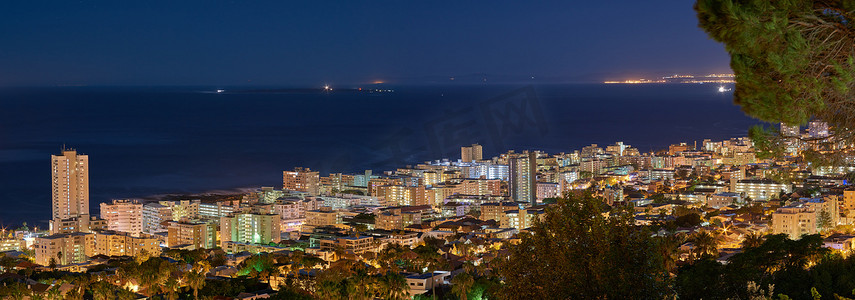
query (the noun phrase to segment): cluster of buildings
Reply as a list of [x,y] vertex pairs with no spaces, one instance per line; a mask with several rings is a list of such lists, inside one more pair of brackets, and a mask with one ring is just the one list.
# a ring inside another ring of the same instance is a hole
[[[296,247],[325,259],[334,260],[338,249],[355,255],[377,251],[391,243],[414,246],[426,237],[443,238],[466,236],[470,238],[450,244],[449,254],[473,255],[461,250],[475,238],[482,250],[497,247],[533,225],[554,199],[574,190],[589,189],[610,205],[632,206],[637,225],[664,224],[689,213],[697,213],[703,222],[679,230],[690,232],[718,227],[728,229],[723,248],[735,245],[748,233],[785,233],[794,238],[855,221],[855,189],[850,189],[842,176],[852,168],[815,169],[800,161],[797,154],[810,146],[793,142],[792,157],[775,160],[759,160],[749,138],[674,144],[666,150],[646,153],[621,142],[604,147],[594,144],[569,153],[551,154],[539,151],[507,152],[485,159],[481,145],[462,146],[460,160],[436,160],[375,174],[371,171],[357,174],[334,173],[323,175],[306,167],[283,171],[282,187],[263,187],[254,192],[217,199],[191,199],[152,201],[125,199],[100,204],[100,215],[89,215],[88,157],[70,149],[52,157],[52,217],[48,231],[40,234],[0,233],[0,251],[33,248],[36,263],[83,270],[94,256],[130,256],[161,253],[162,249],[204,249],[221,248],[228,253],[277,251]],[[830,134],[826,124],[814,121],[803,134],[799,127],[782,126],[782,135],[793,137],[821,137]],[[838,235],[833,245],[845,244]]]

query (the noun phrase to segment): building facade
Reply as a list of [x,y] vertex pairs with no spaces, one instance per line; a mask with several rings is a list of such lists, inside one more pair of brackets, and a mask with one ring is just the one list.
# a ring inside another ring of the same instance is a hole
[[230,216],[222,217],[220,223],[220,238],[224,249],[226,242],[251,243],[258,244],[279,243],[281,239],[281,227],[279,215],[275,214],[247,213],[237,213]]
[[291,171],[283,171],[283,189],[295,191],[305,192],[311,195],[319,195],[319,173],[316,171],[312,171],[308,168],[302,168],[298,167]]
[[65,265],[84,262],[90,257],[95,255],[95,244],[94,233],[75,232],[74,233],[58,234],[36,238],[34,243],[35,259],[35,263],[44,266],[48,266],[53,262],[57,265]]
[[777,198],[782,191],[788,193],[791,191],[791,187],[785,184],[779,183],[769,179],[745,179],[741,180],[737,180],[735,184],[735,188],[734,192],[743,194],[745,197],[749,197],[754,200],[768,200]]
[[[52,189],[51,193],[52,197],[52,216],[50,224],[51,233],[59,233],[54,228],[61,228],[59,224],[64,220],[68,221],[73,220],[80,222],[89,219],[89,172],[88,155],[79,154],[74,150],[63,150],[61,155],[51,155],[52,179]],[[65,228],[73,227],[79,229],[89,227],[78,225],[74,226],[65,226]]]
[[510,195],[513,201],[531,203],[531,205],[536,205],[536,170],[537,166],[536,157],[536,153],[532,152],[526,152],[524,153],[515,155],[510,158],[510,176],[509,185]]
[[143,207],[142,203],[130,200],[113,200],[112,203],[100,203],[101,218],[106,221],[108,230],[126,232],[134,236],[139,236],[143,231]]
[[147,203],[143,206],[143,227],[142,231],[147,234],[153,234],[167,231],[167,228],[164,223],[165,222],[173,221],[172,215],[173,216],[171,207],[162,204],[157,202]]
[[187,245],[188,249],[209,249],[217,246],[216,240],[217,232],[217,227],[213,223],[205,222],[176,221],[169,223],[168,227],[167,246],[172,247]]
[[95,242],[95,255],[118,256],[135,256],[143,252],[156,256],[160,254],[160,243],[156,237],[145,235],[135,236],[125,232],[108,230],[95,232],[94,236]]
[[468,162],[479,161],[483,159],[482,146],[478,144],[472,144],[471,146],[467,146],[461,147],[461,160],[464,162]]

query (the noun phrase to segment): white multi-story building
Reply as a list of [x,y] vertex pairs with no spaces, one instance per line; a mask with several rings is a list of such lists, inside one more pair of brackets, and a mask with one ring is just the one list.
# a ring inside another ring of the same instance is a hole
[[[67,150],[63,149],[62,155],[51,155],[52,179],[52,218],[50,224],[52,234],[57,232],[54,228],[60,228],[59,224],[72,219],[77,220],[89,220],[89,184],[88,155],[83,155],[79,154],[74,150]],[[77,228],[82,228],[82,226],[74,226]]]
[[100,203],[101,214],[101,218],[105,220],[107,224],[107,229],[115,231],[126,232],[135,237],[139,237],[143,230],[143,205],[138,202],[130,200],[113,200],[112,203]]
[[299,201],[280,201],[273,205],[275,213],[279,215],[283,219],[288,219],[305,218],[305,210],[303,204]]
[[159,233],[167,231],[167,229],[163,222],[173,221],[172,208],[157,202],[154,202],[143,205],[143,232],[149,234]]
[[717,193],[710,196],[707,202],[707,206],[717,209],[727,206],[732,205],[741,205],[745,204],[742,195],[739,193],[721,192],[723,193]]
[[575,171],[565,171],[567,172],[562,172],[558,173],[558,177],[559,183],[572,183],[577,180],[579,179],[579,172]]
[[507,181],[509,177],[509,167],[510,166],[506,165],[487,163],[474,163],[469,168],[469,178],[481,178],[482,176],[486,179],[497,179]]
[[53,219],[66,219],[89,214],[89,198],[88,155],[81,155],[73,150],[64,150],[62,155],[52,155],[52,185]]
[[200,217],[200,211],[201,201],[197,199],[193,200],[167,201],[162,201],[159,203],[169,206],[172,210],[172,220],[189,219],[195,219]]
[[215,203],[203,203],[199,204],[198,213],[198,217],[205,219],[218,219],[229,215],[236,211],[235,207],[230,205],[226,205],[221,202],[217,202]]
[[281,198],[285,196],[285,191],[281,190],[276,190],[272,187],[263,187],[257,191],[258,202],[263,203],[272,203],[276,202],[276,200]]
[[675,176],[675,171],[670,169],[651,169],[653,170],[649,170],[649,174],[648,179],[651,180],[673,180]]
[[382,198],[371,196],[364,196],[348,194],[342,194],[335,196],[318,196],[317,200],[322,202],[322,206],[330,207],[333,209],[343,209],[355,206],[385,206],[386,202]]
[[773,181],[769,179],[745,179],[736,181],[734,192],[743,194],[745,197],[749,197],[754,200],[768,200],[776,198],[782,192],[789,193],[791,190],[791,186]]
[[226,243],[231,242],[259,244],[276,243],[280,242],[281,238],[281,227],[279,215],[275,214],[245,213],[239,213],[221,218],[220,225],[220,235],[222,247],[226,249]]
[[537,202],[541,202],[547,198],[561,197],[561,187],[558,183],[544,182],[537,182],[536,187],[537,193],[536,191]]

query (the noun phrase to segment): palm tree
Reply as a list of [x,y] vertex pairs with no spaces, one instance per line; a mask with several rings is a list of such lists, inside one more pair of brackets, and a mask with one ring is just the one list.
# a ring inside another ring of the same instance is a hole
[[76,278],[70,283],[75,286],[65,294],[65,299],[78,300],[82,300],[85,293],[86,288],[88,285],[88,280],[81,278]]
[[12,298],[13,299],[18,300],[22,300],[26,297],[30,295],[30,291],[28,289],[24,284],[20,283],[13,283],[11,286],[10,294],[9,294]]
[[389,244],[377,254],[377,260],[379,263],[382,272],[389,271],[398,271],[396,266],[393,269],[394,262],[400,258],[402,254],[409,250],[406,247],[396,243]]
[[468,293],[474,284],[474,279],[469,273],[464,272],[455,276],[451,281],[452,285],[452,293],[459,295],[461,300],[466,300],[468,297]]
[[118,282],[117,286],[124,286],[133,279],[137,279],[137,282],[139,282],[139,270],[138,265],[134,262],[129,262],[124,264],[123,264],[118,267],[115,273],[116,279]]
[[0,254],[0,269],[1,269],[5,272],[9,272],[15,265],[15,263],[16,259],[12,257],[7,256],[4,254]]
[[684,234],[678,234],[676,235],[671,235],[660,238],[660,242],[658,245],[658,251],[662,258],[666,268],[669,272],[676,272],[677,266],[677,260],[679,260],[680,253],[676,249],[681,245],[685,243],[687,239]]
[[365,272],[360,272],[356,279],[356,281],[359,287],[357,297],[357,299],[373,299],[374,294],[378,291],[378,283],[376,277],[372,276]]
[[58,251],[56,255],[57,261],[57,263],[60,264],[64,265],[64,263],[62,261],[63,254],[60,250],[59,253]]
[[434,300],[436,300],[436,296],[435,289],[437,284],[436,283],[435,272],[437,268],[438,261],[434,261],[434,258],[430,258],[432,259],[426,262],[428,271],[431,275],[430,279],[431,283],[432,296]]
[[50,288],[47,292],[47,299],[52,300],[60,300],[64,297],[63,296],[61,292],[58,287],[56,287]]
[[345,253],[345,251],[343,247],[336,245],[333,249],[334,262],[340,260]]
[[713,256],[718,254],[717,245],[718,247],[718,241],[717,237],[710,233],[706,231],[702,231],[695,233],[691,240],[695,246],[695,252],[700,256]]
[[32,293],[29,298],[29,300],[46,300],[45,295],[40,294]]
[[405,278],[401,275],[397,273],[387,273],[384,277],[384,283],[389,296],[388,299],[409,299],[409,287]]
[[190,288],[193,290],[193,294],[194,298],[198,300],[198,290],[202,288],[205,284],[206,277],[204,273],[195,271],[192,271],[185,273],[185,280]]
[[753,232],[744,236],[742,243],[742,248],[744,249],[758,247],[765,241],[765,237],[762,234]]
[[137,295],[133,292],[126,289],[119,289],[116,295],[115,299],[118,300],[133,300],[137,299]]
[[162,291],[167,294],[167,299],[170,300],[177,300],[178,296],[177,292],[180,288],[180,286],[177,280],[173,277],[169,277],[163,284],[161,287]]
[[340,291],[341,287],[339,281],[322,281],[318,283],[318,284],[315,290],[317,296],[321,299],[334,299],[339,298]]
[[108,283],[105,281],[98,281],[91,285],[93,297],[96,300],[109,300],[114,299],[115,296],[113,292],[113,285]]

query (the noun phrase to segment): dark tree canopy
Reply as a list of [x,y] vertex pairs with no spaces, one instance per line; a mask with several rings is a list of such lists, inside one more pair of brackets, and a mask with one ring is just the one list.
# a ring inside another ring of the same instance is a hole
[[813,115],[829,122],[842,117],[851,123],[847,116],[840,116],[843,108],[847,112],[853,112],[852,88],[853,84],[853,54],[855,42],[855,24],[851,23],[855,1],[758,0],[699,0],[695,6],[701,27],[715,40],[723,43],[731,56],[731,66],[737,77],[735,100],[750,115],[765,121],[793,124],[805,124]]
[[502,260],[499,272],[505,283],[501,297],[511,299],[660,299],[668,295],[668,278],[663,256],[657,255],[660,241],[643,228],[634,226],[632,215],[628,210],[614,209],[604,214],[602,201],[589,194],[579,195],[568,194],[567,199],[558,199],[557,203],[549,208],[543,221],[537,221],[529,233],[521,233],[521,242],[509,249],[509,256]]
[[855,75],[855,0],[808,1],[804,0],[698,0],[695,5],[700,27],[708,33],[711,38],[724,44],[731,57],[731,66],[736,76],[736,87],[733,99],[748,115],[767,122],[801,125],[813,119],[820,119],[828,123],[835,133],[829,142],[843,141],[850,142],[855,141],[855,136],[848,129],[855,128]]

